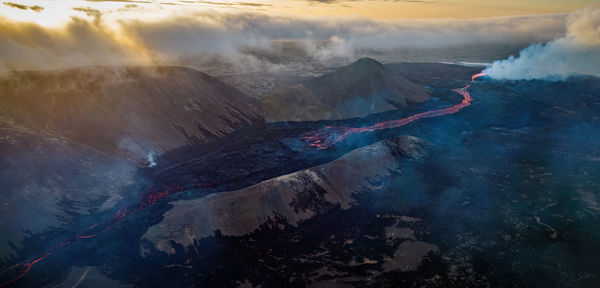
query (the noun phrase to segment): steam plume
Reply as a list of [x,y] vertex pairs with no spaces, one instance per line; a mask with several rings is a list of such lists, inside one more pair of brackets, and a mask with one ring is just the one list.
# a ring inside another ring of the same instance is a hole
[[522,50],[518,58],[511,57],[506,60],[497,61],[484,71],[490,77],[497,79],[510,79],[514,80],[521,79],[529,80],[534,79],[563,80],[573,75],[583,74],[600,76],[600,6],[594,5],[578,11],[570,15],[567,20],[567,33],[565,37],[559,38],[544,44],[534,44]]
[[147,155],[148,167],[152,167],[156,166],[157,163],[155,161],[154,154],[155,153],[151,152]]

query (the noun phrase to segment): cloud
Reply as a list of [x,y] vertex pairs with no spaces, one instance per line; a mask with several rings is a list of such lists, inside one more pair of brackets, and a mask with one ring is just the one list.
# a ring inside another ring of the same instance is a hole
[[83,1],[92,2],[120,2],[137,3],[154,3],[151,1],[145,1],[127,0],[85,0]]
[[96,26],[101,25],[101,22],[102,12],[99,10],[88,7],[74,7],[76,8],[71,8],[75,11],[82,12],[91,17],[94,19],[94,24],[95,22]]
[[[365,49],[390,50],[402,47],[432,48],[437,47],[481,43],[530,43],[534,41],[547,40],[564,34],[564,16],[560,15],[464,20],[456,20],[450,19],[432,20],[377,21],[352,18],[335,19],[331,20],[321,19],[311,20],[281,17],[273,17],[257,14],[203,14],[190,18],[176,18],[166,21],[151,23],[139,21],[122,22],[128,34],[133,36],[156,52],[167,55],[205,51],[236,51],[242,48],[268,45],[270,40],[293,40],[309,42],[316,49],[333,49],[352,50]],[[334,46],[316,46],[324,41],[329,42]]]
[[31,10],[35,12],[39,12],[43,10],[45,8],[37,5],[31,6],[16,3],[8,2],[4,2],[3,4],[7,6],[23,10]]
[[[361,1],[359,0],[307,0],[310,2],[317,2],[326,3],[330,4],[331,3],[350,2]],[[399,2],[418,3],[434,3],[434,1],[418,0],[384,0],[383,1],[395,2]],[[369,1],[376,1],[374,0],[366,0]]]
[[0,17],[0,68],[5,70],[40,69],[50,69],[84,65],[102,64],[111,65],[117,65],[134,62],[139,58],[127,45],[116,40],[115,34],[101,26],[80,18],[75,18],[62,28],[48,28],[32,23],[24,23],[11,21]]
[[301,62],[312,61],[322,63],[335,59],[352,59],[365,53],[385,53],[399,49],[432,49],[470,45],[475,47],[508,45],[523,47],[534,41],[546,41],[565,35],[565,15],[552,15],[488,18],[463,20],[455,19],[380,21],[357,18],[308,18],[276,17],[259,14],[232,14],[212,12],[198,13],[156,21],[132,20],[119,20],[107,26],[101,11],[86,8],[74,8],[87,16],[75,17],[64,27],[50,28],[30,23],[16,22],[0,18],[0,70],[46,69],[98,64],[115,65],[149,64],[166,65],[194,65],[190,59],[219,59],[246,67],[268,62],[270,69],[279,69],[291,62]]
[[534,79],[563,80],[573,75],[583,74],[600,76],[600,6],[589,6],[570,15],[567,20],[567,32],[565,36],[543,44],[534,44],[522,50],[518,57],[511,57],[505,60],[494,62],[492,66],[484,71],[491,77],[497,79],[522,79],[529,80]]
[[223,2],[203,1],[179,1],[183,3],[198,4],[208,4],[218,6],[224,6],[231,7],[240,6],[261,7],[267,7],[272,6],[272,4],[262,3],[239,2]]

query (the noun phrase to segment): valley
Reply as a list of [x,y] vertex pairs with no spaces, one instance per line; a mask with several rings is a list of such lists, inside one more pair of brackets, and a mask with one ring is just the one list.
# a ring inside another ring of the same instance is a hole
[[[43,145],[44,149],[76,159],[92,158],[93,167],[106,171],[116,171],[98,165],[110,157],[125,161],[128,173],[117,173],[118,181],[101,174],[95,178],[121,186],[104,187],[92,198],[81,193],[83,210],[61,219],[60,225],[31,221],[45,227],[25,235],[2,261],[2,285],[21,286],[59,285],[77,277],[78,273],[93,273],[96,285],[118,282],[126,286],[143,283],[143,287],[163,287],[176,278],[179,286],[200,285],[225,287],[249,285],[302,287],[328,285],[373,287],[426,284],[435,287],[485,287],[519,281],[540,287],[551,282],[579,286],[595,281],[594,260],[582,254],[577,270],[568,270],[565,278],[560,272],[569,246],[575,243],[595,253],[594,241],[600,234],[586,229],[598,216],[592,181],[599,170],[595,148],[600,138],[575,136],[599,126],[594,92],[600,84],[596,78],[578,77],[565,82],[519,81],[509,84],[484,78],[469,85],[473,68],[444,64],[398,64],[395,71],[416,69],[435,80],[410,72],[406,78],[428,89],[429,100],[361,117],[289,122],[252,122],[203,141],[193,141],[157,154],[151,167],[139,160],[133,161],[119,152],[94,148],[84,155],[60,150],[86,138],[68,138],[66,131],[61,146]],[[350,127],[364,131],[346,136],[321,149],[303,138],[326,127]],[[542,270],[527,265],[532,257],[545,264]],[[93,186],[79,177],[67,180],[86,187]],[[560,95],[568,90],[574,101],[564,102]],[[464,87],[467,94],[456,93],[454,83]],[[528,282],[532,274],[547,281]],[[500,263],[493,270],[481,263]],[[420,113],[437,117],[420,117],[405,122]],[[86,166],[73,166],[88,175]],[[32,141],[46,138],[35,133]],[[52,183],[69,183],[59,177]],[[398,121],[401,125],[378,124]]]

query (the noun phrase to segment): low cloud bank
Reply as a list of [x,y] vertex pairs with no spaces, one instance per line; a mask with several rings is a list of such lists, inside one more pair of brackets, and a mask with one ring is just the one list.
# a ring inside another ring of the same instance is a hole
[[578,11],[570,15],[567,20],[567,32],[565,36],[543,44],[534,44],[522,50],[517,58],[511,57],[505,60],[495,62],[483,72],[496,79],[525,80],[537,79],[556,80],[563,80],[571,76],[580,74],[600,76],[600,6],[596,5]]
[[233,14],[205,13],[159,21],[123,20],[112,23],[104,23],[101,12],[79,9],[87,13],[87,17],[75,17],[63,27],[50,28],[30,23],[15,22],[0,17],[0,71],[32,69],[50,69],[89,65],[185,65],[191,62],[217,58],[241,66],[250,66],[268,62],[271,66],[286,65],[290,62],[313,60],[317,62],[326,62],[332,59],[352,59],[367,52],[374,54],[406,48],[415,49],[433,49],[463,45],[509,45],[523,47],[534,41],[547,41],[565,35],[565,15],[548,15],[517,17],[504,17],[466,20],[458,19],[380,21],[353,18],[309,19],[274,17],[258,14]]

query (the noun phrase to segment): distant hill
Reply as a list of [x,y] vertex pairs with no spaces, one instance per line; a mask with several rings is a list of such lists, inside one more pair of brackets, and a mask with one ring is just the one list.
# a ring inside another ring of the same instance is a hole
[[338,112],[333,108],[321,103],[304,85],[299,84],[293,86],[287,87],[265,96],[261,100],[261,110],[267,115],[269,120],[280,121],[313,121],[327,119],[333,119],[341,117]]
[[324,75],[306,80],[294,87],[282,89],[266,96],[261,99],[261,106],[267,120],[272,121],[307,120],[341,119],[366,116],[370,114],[396,109],[400,106],[426,101],[430,94],[428,90],[394,73],[387,67],[373,59],[367,58],[361,58],[355,62]]
[[242,126],[262,120],[256,101],[234,88],[202,72],[180,67],[131,67],[121,68],[99,67],[87,67],[67,70],[36,72],[15,72],[0,79],[0,123],[1,127],[21,128],[56,135],[103,152],[120,153],[137,160],[145,158],[148,153],[159,153],[208,138],[222,136]]

